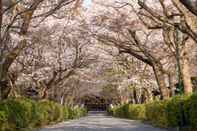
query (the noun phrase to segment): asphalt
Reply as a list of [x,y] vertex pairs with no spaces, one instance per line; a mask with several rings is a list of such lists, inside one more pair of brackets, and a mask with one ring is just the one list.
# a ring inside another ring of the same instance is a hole
[[123,119],[114,118],[110,116],[107,116],[105,112],[89,112],[88,116],[81,118],[77,120],[73,120],[57,124],[58,125],[55,125],[43,128],[44,129],[40,129],[37,131],[166,131],[168,130],[156,128],[150,125],[145,124],[139,121]]

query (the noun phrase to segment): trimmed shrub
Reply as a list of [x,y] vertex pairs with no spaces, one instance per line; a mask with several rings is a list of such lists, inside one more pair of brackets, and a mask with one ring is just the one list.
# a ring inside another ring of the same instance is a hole
[[78,108],[68,108],[68,106],[66,110],[68,111],[68,119],[74,119],[79,118],[86,115],[87,114],[87,110],[84,108],[76,107]]
[[189,103],[189,108],[188,106],[189,110],[189,120],[191,124],[192,127],[197,128],[197,93],[193,94],[190,98]]
[[8,114],[6,112],[2,111],[0,111],[0,130],[6,130],[8,127],[8,121],[7,123],[8,119]]
[[115,117],[126,118],[127,118],[128,105],[127,104],[125,105],[121,105],[115,108],[114,109],[113,113]]
[[186,108],[185,107],[186,101],[187,101],[189,97],[181,95],[182,96],[176,96],[169,100],[166,108],[166,113],[168,121],[168,126],[171,127],[176,127],[181,125],[185,125],[189,123],[188,122],[186,115],[188,113],[185,113]]
[[75,118],[79,118],[84,116],[88,113],[87,112],[85,108],[83,108],[77,107],[79,108],[75,108],[74,110],[75,114],[74,112],[75,116]]
[[143,120],[151,122],[155,126],[167,128],[168,127],[189,126],[196,129],[197,127],[197,93],[194,93],[193,95],[187,96],[182,95],[173,97],[167,100],[157,101],[153,101],[149,103],[145,104],[128,104],[120,106],[117,106],[111,109],[108,109],[109,114],[116,117],[133,119],[138,120]]
[[135,104],[137,105],[130,104],[129,106],[128,104],[128,108],[127,117],[130,119],[141,120],[145,120],[146,118],[146,114],[145,105],[141,104]]
[[133,104],[125,104],[127,105],[123,105],[121,106],[115,107],[112,109],[108,109],[108,112],[112,115],[116,117],[125,118],[133,119],[138,120],[146,119],[145,118],[145,107],[144,105],[136,104],[137,105]]
[[69,110],[67,106],[66,106],[64,107],[63,108],[63,112],[64,116],[63,114],[64,120],[68,120],[69,118]]
[[108,108],[107,110],[108,114],[113,116],[114,115],[113,112],[114,109],[112,108]]
[[72,108],[71,107],[67,107],[69,115],[68,114],[68,119],[74,119],[74,113]]
[[4,111],[0,111],[0,123],[6,122],[8,120],[8,116]]
[[26,101],[25,103],[23,99],[10,99],[8,100],[7,100],[1,103],[0,108],[0,110],[6,112],[7,115],[8,113],[8,123],[14,126],[16,129],[21,128],[27,127],[30,122],[31,118],[31,103],[30,103]]
[[163,101],[155,101],[151,103],[149,103],[145,105],[146,107],[146,117],[148,121],[149,121],[156,126],[163,127],[168,127],[168,121],[166,111],[166,109],[168,102],[167,100]]
[[78,118],[85,115],[86,114],[86,110],[82,108],[77,108],[74,110],[71,109],[70,112],[68,107],[66,107],[54,102],[45,100],[37,102],[29,99],[23,98],[18,98],[16,99],[9,99],[1,102],[0,105],[0,129],[1,131],[12,130],[21,130],[25,128],[42,126],[47,124],[59,122],[64,120],[68,120],[70,115],[71,116],[70,118]]
[[37,122],[35,124],[36,126],[40,126],[48,124],[52,121],[52,117],[53,117],[52,111],[50,106],[49,101],[48,101],[44,100],[46,101],[41,101],[37,103],[37,106],[35,115],[37,118]]

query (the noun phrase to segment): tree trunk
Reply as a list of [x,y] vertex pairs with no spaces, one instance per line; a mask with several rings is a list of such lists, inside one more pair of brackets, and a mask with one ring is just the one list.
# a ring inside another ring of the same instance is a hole
[[3,57],[0,61],[0,100],[6,99],[8,96],[11,90],[11,88],[9,86],[9,82],[7,72],[8,74],[8,69],[6,64],[4,63],[5,59]]
[[190,11],[197,16],[197,1],[193,0],[180,0],[181,3]]
[[0,97],[1,101],[2,99],[6,99],[8,96],[10,92],[10,87],[8,83],[9,83],[8,74],[9,69],[11,65],[14,61],[16,58],[25,47],[26,45],[26,39],[24,36],[23,38],[13,50],[8,53],[5,53],[3,52],[0,57],[0,81],[1,99]]
[[183,52],[183,55],[182,55],[180,63],[181,63],[181,71],[182,77],[184,88],[184,93],[187,94],[191,94],[192,92],[192,85],[190,73],[189,64],[188,48],[187,45],[186,45]]
[[168,73],[168,77],[169,85],[170,93],[170,97],[175,96],[175,87],[173,81],[173,77],[171,73]]
[[[174,34],[175,38],[176,54],[175,58],[176,56],[177,65],[178,69],[178,73],[179,87],[182,82],[183,82],[184,88],[184,92],[185,94],[189,94],[192,93],[192,85],[190,73],[189,64],[189,46],[188,48],[189,44],[185,39],[184,41],[184,35],[183,33],[179,31],[180,30],[176,28],[175,33],[174,31],[175,35]],[[182,51],[181,49],[182,47]]]
[[48,92],[47,88],[44,88],[41,92],[41,96],[40,94],[41,97],[39,98],[43,99],[47,99],[48,95],[48,94],[47,90]]
[[0,47],[2,44],[2,40],[1,36],[2,28],[3,14],[3,7],[2,0],[0,0]]
[[138,102],[137,91],[135,87],[133,89],[133,94],[134,104],[138,104]]
[[161,64],[154,64],[153,69],[156,79],[157,83],[158,83],[159,89],[161,93],[161,99],[165,99],[169,98],[169,92],[165,82],[165,75]]
[[65,95],[64,93],[61,97],[61,99],[60,104],[63,105],[65,104]]
[[8,96],[11,90],[11,86],[10,88],[8,80],[2,81],[1,79],[0,84],[0,101],[6,99]]

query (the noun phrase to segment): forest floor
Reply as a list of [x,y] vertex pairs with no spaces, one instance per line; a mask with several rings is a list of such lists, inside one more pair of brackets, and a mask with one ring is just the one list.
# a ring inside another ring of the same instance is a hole
[[168,130],[156,128],[151,126],[152,125],[147,125],[139,121],[123,119],[114,118],[106,115],[105,112],[90,112],[87,117],[84,117],[77,120],[73,120],[65,122],[55,125],[43,128],[44,129],[40,129],[37,131],[166,131]]

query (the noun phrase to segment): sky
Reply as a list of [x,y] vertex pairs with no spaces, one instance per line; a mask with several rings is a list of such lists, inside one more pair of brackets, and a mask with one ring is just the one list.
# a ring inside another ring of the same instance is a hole
[[92,2],[91,0],[84,0],[84,5],[86,8],[90,7],[90,6]]

